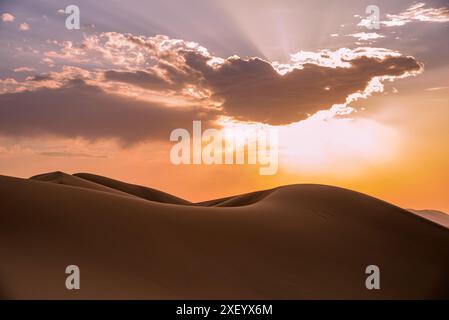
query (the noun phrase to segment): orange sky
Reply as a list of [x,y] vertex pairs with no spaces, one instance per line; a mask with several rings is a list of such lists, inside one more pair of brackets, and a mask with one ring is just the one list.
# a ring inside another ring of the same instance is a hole
[[[90,172],[159,189],[195,202],[289,184],[312,183],[336,185],[369,194],[405,208],[449,211],[448,172],[449,104],[449,74],[447,33],[449,25],[449,7],[413,6],[411,1],[402,0],[394,5],[387,1],[380,2],[382,24],[380,30],[366,30],[361,24],[365,8],[354,1],[341,9],[332,1],[311,4],[299,1],[262,2],[256,11],[250,1],[240,4],[222,1],[204,6],[204,12],[195,12],[197,24],[183,18],[184,4],[172,7],[159,2],[116,8],[108,10],[84,1],[77,1],[86,17],[84,30],[71,32],[65,31],[57,2],[51,2],[41,9],[10,5],[0,7],[2,16],[0,67],[0,174],[22,177],[58,170],[70,173]],[[170,162],[169,132],[180,127],[191,131],[192,120],[203,120],[204,129],[217,128],[223,119],[249,125],[262,122],[279,130],[279,169],[274,176],[259,175],[260,165],[175,165]],[[167,20],[162,21],[156,16],[141,16],[148,6],[160,13],[166,12]],[[123,21],[109,16],[125,11],[130,19]],[[29,30],[20,30],[19,24],[29,23]]]

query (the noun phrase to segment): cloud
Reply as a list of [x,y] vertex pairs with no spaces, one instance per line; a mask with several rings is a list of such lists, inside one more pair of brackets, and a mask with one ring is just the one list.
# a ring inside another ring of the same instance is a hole
[[429,88],[426,88],[425,91],[437,91],[449,89],[449,87],[433,87]]
[[104,72],[104,75],[106,80],[122,82],[128,83],[134,85],[139,86],[146,89],[161,90],[167,89],[171,85],[163,77],[159,75],[155,72],[151,70],[145,71],[136,71],[132,72],[120,71],[109,70]]
[[37,71],[33,68],[27,67],[18,67],[20,68],[16,68],[12,71],[17,72],[32,72]]
[[129,69],[137,69],[142,70],[152,66],[158,61],[162,61],[166,63],[177,64],[181,62],[182,58],[179,53],[185,50],[193,50],[205,55],[210,55],[206,48],[202,47],[197,43],[176,39],[172,39],[163,35],[159,35],[152,37],[137,36],[130,34],[124,34],[116,32],[105,32],[103,33],[86,36],[82,43],[78,44],[69,41],[55,42],[59,46],[59,50],[53,50],[45,52],[44,55],[53,59],[59,59],[66,62],[79,63],[87,63],[103,67],[111,67]]
[[28,23],[21,23],[19,26],[19,30],[22,31],[27,31],[31,28],[30,27]]
[[53,157],[66,157],[91,158],[106,158],[106,156],[104,155],[99,155],[83,153],[63,152],[40,152],[39,154],[44,156]]
[[42,57],[41,63],[45,64],[46,65],[51,68],[55,66],[55,65],[54,61],[50,58],[48,57],[44,57],[43,59]]
[[306,119],[321,110],[339,110],[340,114],[349,113],[350,109],[343,110],[350,102],[383,90],[382,81],[406,77],[419,73],[423,67],[416,59],[385,48],[345,48],[312,52],[301,51],[292,55],[289,63],[281,64],[264,60],[257,57],[245,58],[234,56],[223,58],[212,55],[207,49],[196,43],[161,36],[147,37],[116,33],[103,33],[86,37],[81,44],[65,42],[59,43],[60,50],[45,52],[43,59],[51,59],[51,64],[78,64],[88,60],[89,67],[66,66],[58,71],[32,76],[21,82],[11,78],[0,80],[0,134],[11,135],[29,135],[48,134],[66,137],[80,137],[88,139],[117,138],[125,144],[154,139],[166,139],[172,129],[190,127],[192,120],[203,120],[210,126],[220,126],[215,122],[221,117],[239,121],[256,122],[274,125],[288,124]]
[[2,21],[5,22],[13,22],[15,20],[15,16],[9,13],[3,13],[1,16]]
[[282,75],[277,72],[269,62],[256,58],[250,59],[230,58],[218,68],[213,68],[207,65],[206,59],[192,53],[187,59],[187,64],[196,69],[201,71],[203,77],[213,93],[213,97],[223,99],[223,110],[227,115],[243,121],[254,121],[276,125],[286,124],[305,119],[319,110],[327,109],[334,104],[344,103],[351,94],[364,91],[368,86],[371,80],[378,77],[400,77],[412,72],[417,72],[422,68],[413,57],[402,57],[388,56],[383,59],[373,58],[364,56],[345,61],[348,67],[325,67],[317,64],[307,63],[293,69]]
[[96,86],[88,85],[84,80],[72,80],[58,88],[42,88],[32,91],[27,91],[0,95],[0,134],[7,136],[29,136],[50,135],[69,138],[83,138],[89,140],[95,140],[103,138],[117,138],[123,146],[146,140],[166,140],[172,129],[191,127],[193,118],[208,123],[214,116],[210,111],[206,118],[199,108],[168,108],[162,105],[152,104],[127,97],[109,94]]
[[[420,71],[422,66],[413,58],[401,56],[398,52],[380,48],[361,48],[351,49],[343,48],[336,51],[324,50],[320,52],[301,52],[292,56],[292,61],[286,65],[275,64],[258,58],[245,59],[235,56],[224,59],[210,54],[207,49],[196,43],[173,39],[164,36],[148,37],[107,33],[99,36],[88,38],[83,47],[87,50],[75,51],[77,56],[68,59],[84,59],[97,57],[104,63],[108,61],[116,63],[128,70],[120,72],[105,72],[107,80],[122,82],[153,90],[177,92],[175,94],[201,99],[202,104],[206,99],[212,104],[220,107],[224,115],[245,121],[255,121],[273,124],[283,124],[301,120],[322,109],[330,108],[333,104],[344,103],[349,95],[364,92],[374,77],[378,80],[407,76]],[[370,95],[369,90],[364,96]]]
[[347,36],[350,36],[362,41],[373,40],[381,38],[383,38],[386,36],[376,33],[372,32],[372,33],[361,32],[359,33],[350,34]]
[[[404,11],[397,14],[387,14],[386,19],[380,22],[381,25],[388,27],[393,27],[402,26],[412,22],[420,21],[423,22],[429,22],[440,23],[449,22],[449,7],[433,8],[425,8],[426,4],[424,3],[417,3],[412,5]],[[367,18],[362,18],[358,25],[364,27],[370,27],[372,23],[371,19]]]

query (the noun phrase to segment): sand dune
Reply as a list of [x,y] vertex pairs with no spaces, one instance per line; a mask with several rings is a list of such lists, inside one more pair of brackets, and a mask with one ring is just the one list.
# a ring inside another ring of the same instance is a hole
[[[390,298],[449,298],[449,230],[402,209],[379,200],[350,190],[320,185],[294,185],[195,204],[159,191],[89,174],[69,175],[54,173],[28,179],[0,176],[0,293],[3,298],[105,299],[109,298],[166,299],[259,299],[346,298],[367,299]],[[70,264],[79,265],[81,272],[81,289],[74,291],[65,290],[65,267]],[[381,290],[365,289],[365,267],[371,264],[379,265],[381,273]]]
[[161,191],[154,189],[137,185],[131,184],[108,178],[92,174],[86,173],[78,173],[73,176],[79,177],[85,180],[89,181],[121,191],[144,199],[158,202],[176,204],[189,204],[190,202],[186,200],[182,199]]
[[104,192],[108,192],[125,196],[131,196],[131,194],[120,191],[117,189],[110,188],[102,184],[95,183],[90,181],[86,179],[78,178],[77,176],[68,174],[58,171],[56,172],[46,173],[34,176],[29,179],[56,183],[74,187],[77,187],[90,189]]

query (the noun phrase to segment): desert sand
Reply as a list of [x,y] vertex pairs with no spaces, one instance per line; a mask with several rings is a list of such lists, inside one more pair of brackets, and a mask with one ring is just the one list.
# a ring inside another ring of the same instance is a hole
[[[158,190],[129,184],[96,175],[82,173],[74,175],[56,172],[25,179],[0,175],[0,297],[10,299],[347,299],[406,299],[449,298],[449,229],[410,212],[375,198],[354,191],[323,185],[293,185],[195,204]],[[65,289],[65,267],[72,264],[79,266],[81,273],[81,290]],[[380,268],[380,290],[367,290],[365,286],[365,268],[372,263]]]

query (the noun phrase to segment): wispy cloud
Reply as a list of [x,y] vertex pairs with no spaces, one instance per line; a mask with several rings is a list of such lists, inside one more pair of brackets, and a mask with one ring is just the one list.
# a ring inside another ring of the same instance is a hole
[[14,72],[32,72],[37,71],[33,68],[27,67],[21,67],[13,69]]
[[376,39],[383,38],[386,36],[376,33],[372,32],[372,33],[361,32],[359,33],[350,34],[347,36],[350,36],[362,41],[374,40]]
[[449,87],[443,86],[445,87],[433,87],[425,89],[425,91],[437,91],[449,89]]
[[5,22],[13,22],[15,20],[15,16],[9,13],[3,13],[1,16],[2,21]]
[[24,22],[25,23],[21,23],[19,26],[19,30],[22,31],[28,31],[30,29],[30,25],[29,24]]
[[104,155],[100,155],[83,153],[63,152],[40,152],[39,154],[44,156],[53,157],[68,157],[73,158],[71,157],[88,158],[106,158],[106,156]]
[[[426,4],[421,2],[412,5],[404,11],[397,14],[386,14],[386,19],[381,21],[380,20],[380,24],[387,27],[393,27],[402,26],[412,22],[420,21],[423,22],[431,22],[438,23],[449,22],[449,7],[433,8],[426,8]],[[367,27],[371,26],[372,22],[370,18],[362,18],[358,25],[358,26]]]

